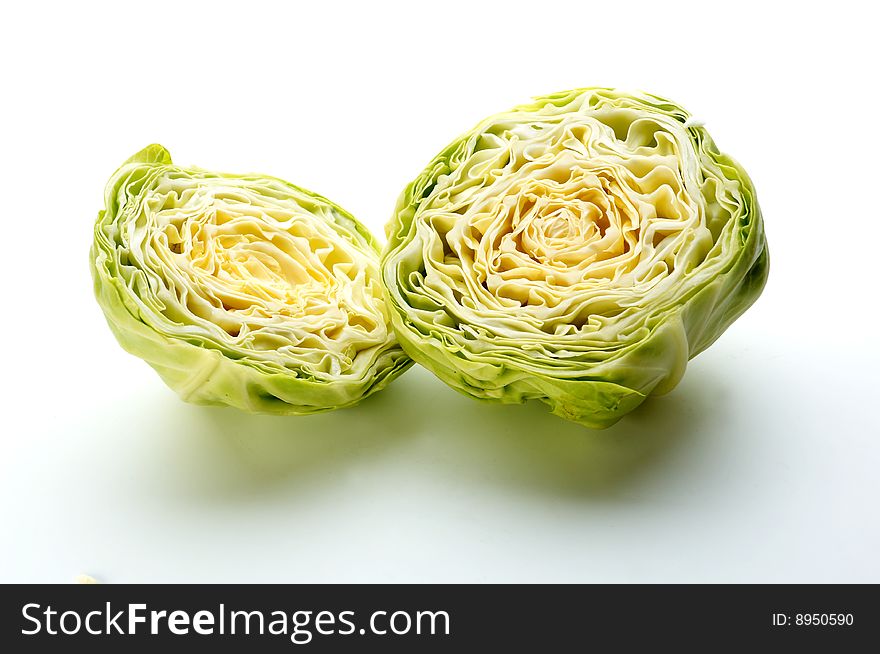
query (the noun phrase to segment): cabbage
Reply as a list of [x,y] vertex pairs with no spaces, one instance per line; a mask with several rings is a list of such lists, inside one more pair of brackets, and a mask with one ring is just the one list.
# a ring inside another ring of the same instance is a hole
[[130,158],[114,173],[105,190],[105,210],[98,215],[90,258],[95,294],[111,329],[124,349],[148,362],[183,399],[199,404],[230,405],[247,411],[280,414],[307,414],[351,405],[383,387],[412,364],[394,339],[381,286],[378,244],[363,225],[330,200],[273,177],[259,175],[229,175],[174,166],[166,149],[153,144]]
[[713,343],[760,295],[768,274],[768,257],[760,210],[752,183],[741,166],[718,149],[705,129],[681,107],[658,96],[588,87],[547,96],[486,119],[448,145],[402,193],[388,226],[382,269],[394,329],[405,351],[452,387],[475,398],[511,403],[540,399],[557,415],[594,428],[608,427],[652,395],[670,391],[681,379],[688,361]]

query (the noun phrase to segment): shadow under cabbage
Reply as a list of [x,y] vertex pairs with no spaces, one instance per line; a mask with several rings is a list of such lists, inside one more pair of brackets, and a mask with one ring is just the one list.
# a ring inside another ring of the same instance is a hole
[[264,492],[275,486],[330,484],[367,460],[384,456],[393,448],[401,449],[411,471],[440,484],[511,485],[519,490],[574,496],[598,496],[620,493],[628,484],[653,471],[662,474],[663,461],[695,439],[710,420],[723,419],[723,389],[707,367],[692,364],[680,386],[667,396],[648,399],[643,405],[610,429],[594,431],[552,416],[543,404],[501,405],[475,401],[448,388],[423,369],[415,367],[391,385],[354,408],[306,417],[253,416],[230,409],[191,406],[186,449],[187,468],[197,468],[189,482],[200,485],[206,498]]
[[395,390],[385,389],[351,408],[306,416],[278,416],[249,414],[232,408],[187,405],[174,398],[173,436],[167,446],[176,471],[175,477],[182,478],[177,491],[199,495],[206,499],[246,499],[248,495],[259,494],[279,485],[331,483],[354,465],[377,456],[397,442],[405,440],[424,412],[420,407],[420,400],[407,390],[407,373],[392,384]]
[[444,422],[446,463],[458,476],[472,478],[475,482],[508,485],[520,489],[567,496],[599,496],[621,494],[630,485],[651,474],[669,474],[666,464],[696,440],[707,425],[723,414],[723,389],[712,376],[710,369],[692,365],[681,384],[666,396],[652,397],[615,425],[605,430],[591,430],[553,416],[542,403],[532,402],[522,405],[502,405],[479,402],[456,394],[439,396],[432,401],[431,415]]

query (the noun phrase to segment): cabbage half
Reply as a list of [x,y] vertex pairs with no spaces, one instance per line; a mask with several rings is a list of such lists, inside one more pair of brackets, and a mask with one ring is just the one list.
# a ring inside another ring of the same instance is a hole
[[446,147],[401,194],[389,225],[382,269],[395,332],[407,353],[454,388],[476,398],[512,403],[533,399],[545,402],[555,414],[593,428],[608,427],[651,395],[670,391],[682,377],[688,360],[707,348],[760,295],[768,274],[768,256],[760,211],[752,184],[742,166],[718,150],[706,130],[677,104],[653,95],[589,87],[550,95],[485,120]]
[[105,210],[98,214],[90,260],[96,296],[112,330],[123,348],[148,362],[183,399],[200,404],[228,405],[249,411],[282,414],[306,414],[349,406],[385,386],[411,364],[393,337],[381,286],[378,245],[368,231],[348,213],[325,198],[283,181],[263,175],[229,175],[174,166],[166,149],[153,144],[131,158],[112,176],[105,190]]

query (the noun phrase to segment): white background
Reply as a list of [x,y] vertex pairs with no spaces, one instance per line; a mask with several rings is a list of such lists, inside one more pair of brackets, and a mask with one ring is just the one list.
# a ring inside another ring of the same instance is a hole
[[[231,3],[13,3],[0,14],[0,179],[2,183],[2,357],[0,435],[0,581],[68,581],[83,572],[108,582],[209,581],[770,581],[880,581],[880,381],[878,252],[880,139],[877,22],[855,3],[748,3],[481,2],[272,4],[250,1]],[[704,120],[719,145],[743,163],[756,181],[770,246],[772,274],[763,297],[712,348],[692,362],[682,384],[605,432],[591,432],[548,415],[541,406],[484,406],[456,394],[423,370],[415,369],[356,409],[308,418],[271,418],[185,405],[142,363],[117,347],[92,296],[86,257],[104,183],[120,162],[150,142],[162,142],[179,164],[280,176],[333,198],[380,234],[400,190],[449,140],[484,116],[541,94],[588,84],[640,88],[672,97]]]

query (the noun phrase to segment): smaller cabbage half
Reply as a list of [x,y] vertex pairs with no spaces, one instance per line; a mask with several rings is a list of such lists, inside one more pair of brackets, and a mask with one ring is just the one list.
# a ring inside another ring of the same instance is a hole
[[122,348],[148,362],[183,399],[199,404],[230,405],[247,411],[280,414],[307,414],[349,406],[383,387],[412,364],[394,339],[381,286],[378,245],[367,229],[339,206],[320,196],[276,178],[260,175],[229,175],[174,166],[166,149],[152,144],[118,168],[106,186],[105,205],[96,222],[90,260],[96,298]]
[[383,273],[394,329],[408,354],[457,390],[476,398],[513,403],[534,399],[547,403],[555,414],[593,428],[608,427],[651,395],[669,391],[679,382],[688,360],[709,346],[761,293],[768,273],[768,257],[761,215],[752,183],[743,168],[717,148],[705,129],[677,104],[653,95],[587,87],[550,95],[484,120],[437,155],[401,195],[387,230],[388,241],[383,257]]

